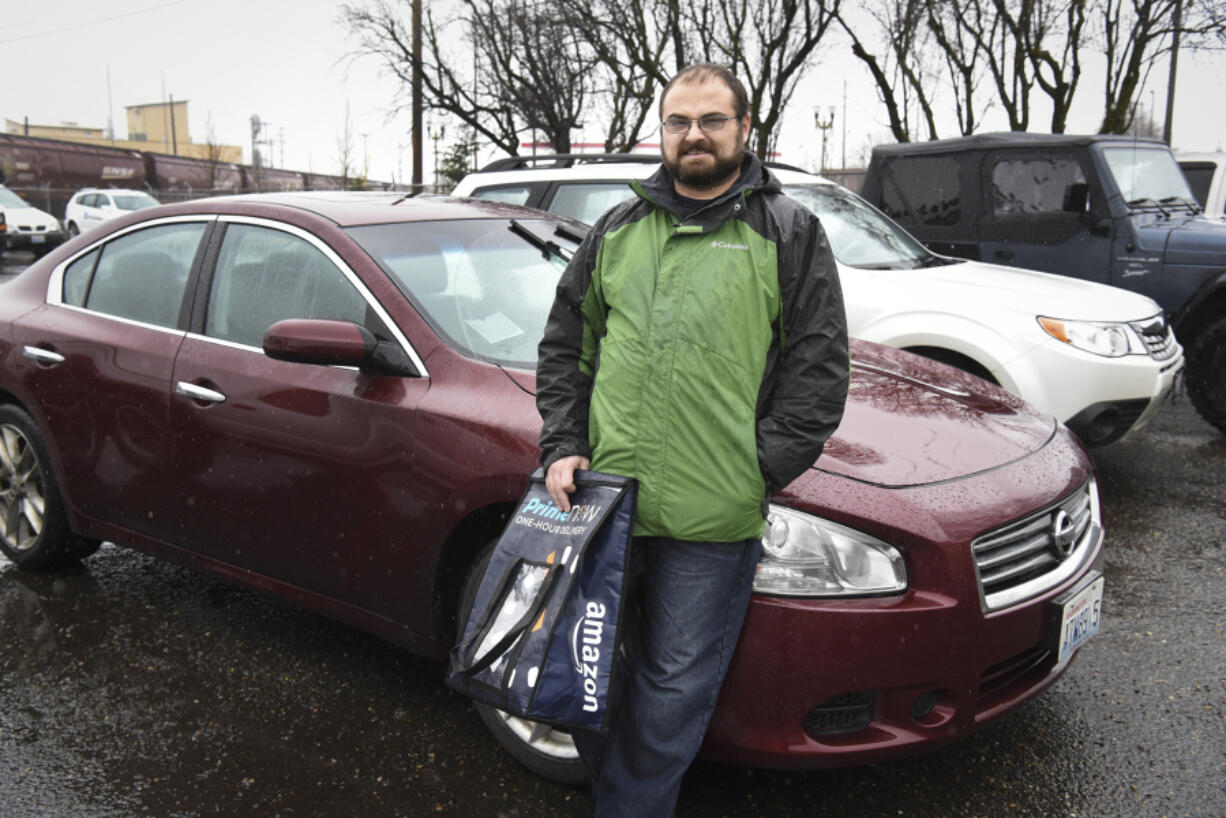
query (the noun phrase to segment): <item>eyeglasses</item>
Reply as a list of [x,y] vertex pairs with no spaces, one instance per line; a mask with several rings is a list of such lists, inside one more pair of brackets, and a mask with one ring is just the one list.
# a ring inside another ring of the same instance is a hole
[[702,131],[708,133],[721,130],[729,120],[735,120],[739,117],[714,114],[709,114],[697,119],[689,119],[677,116],[670,116],[661,123],[661,127],[665,132],[673,134],[683,134],[688,132],[693,124],[697,124]]

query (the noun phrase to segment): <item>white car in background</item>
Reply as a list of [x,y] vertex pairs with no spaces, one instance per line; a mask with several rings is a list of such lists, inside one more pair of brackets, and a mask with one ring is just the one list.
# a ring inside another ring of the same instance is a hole
[[1204,210],[1204,216],[1222,218],[1226,213],[1226,152],[1219,151],[1215,153],[1199,153],[1177,152],[1175,157],[1185,176],[1194,195]]
[[65,228],[71,237],[113,218],[135,211],[157,206],[160,202],[144,191],[124,189],[102,189],[86,188],[75,193],[66,205],[64,221]]
[[7,187],[0,185],[0,252],[12,250],[33,252],[37,259],[65,241],[66,237],[58,220],[47,212],[34,207]]
[[[770,165],[785,191],[819,215],[840,270],[850,334],[855,337],[911,351],[989,379],[1067,424],[1089,446],[1113,443],[1147,424],[1175,389],[1184,367],[1184,356],[1159,305],[1148,297],[1122,289],[1066,277],[936,255],[853,192],[822,178],[796,169]],[[524,204],[591,223],[610,206],[635,195],[626,182],[652,175],[660,160],[644,154],[513,157],[498,161],[462,179],[452,195]]]

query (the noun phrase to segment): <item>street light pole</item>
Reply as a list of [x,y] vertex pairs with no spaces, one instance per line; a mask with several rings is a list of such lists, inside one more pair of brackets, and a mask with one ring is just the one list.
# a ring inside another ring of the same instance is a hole
[[827,167],[827,140],[828,134],[834,123],[835,115],[835,108],[830,106],[828,118],[822,119],[820,108],[815,107],[814,112],[815,126],[821,131],[822,137],[821,168],[821,173],[824,174]]

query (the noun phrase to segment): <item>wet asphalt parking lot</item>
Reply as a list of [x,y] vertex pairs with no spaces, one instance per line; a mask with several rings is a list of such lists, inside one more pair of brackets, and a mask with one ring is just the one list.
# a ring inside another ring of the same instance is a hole
[[[540,780],[499,752],[464,699],[442,686],[442,666],[415,658],[373,637],[275,600],[109,544],[75,572],[54,576],[26,574],[0,558],[0,816],[580,816],[591,814],[586,792]],[[824,772],[766,772],[698,762],[686,776],[678,816],[985,816],[1226,816],[1226,485],[1226,438],[1202,422],[1186,401],[1169,407],[1135,438],[1096,452],[1107,530],[1106,595],[1102,631],[1087,644],[1069,672],[1041,697],[984,730],[933,755],[879,766]],[[0,270],[0,299],[4,281],[24,263],[16,254]]]

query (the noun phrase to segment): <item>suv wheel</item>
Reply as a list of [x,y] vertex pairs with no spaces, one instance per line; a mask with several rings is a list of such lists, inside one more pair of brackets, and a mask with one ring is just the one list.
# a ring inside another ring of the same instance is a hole
[[67,231],[70,237],[74,237],[79,235],[80,231],[78,227],[75,222],[70,221],[67,225]]
[[1220,431],[1226,434],[1226,317],[1210,325],[1190,342],[1187,357],[1187,389],[1191,402],[1201,416]]

